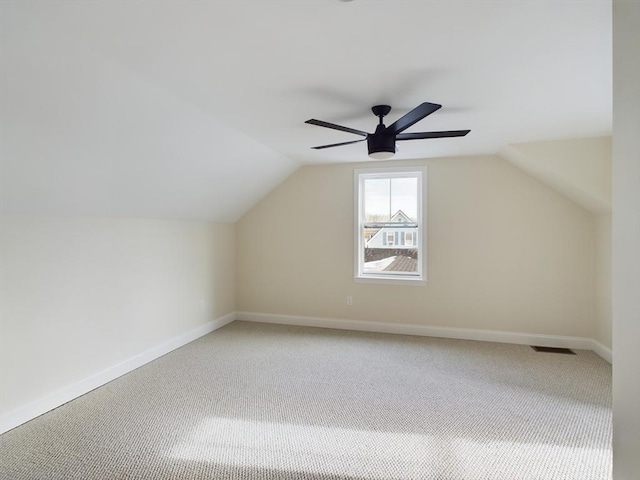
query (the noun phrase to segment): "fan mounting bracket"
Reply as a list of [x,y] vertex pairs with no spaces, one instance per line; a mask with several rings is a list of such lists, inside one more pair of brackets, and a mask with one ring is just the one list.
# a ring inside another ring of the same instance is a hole
[[387,105],[377,105],[372,107],[372,111],[374,115],[381,118],[387,115],[391,110],[391,106]]

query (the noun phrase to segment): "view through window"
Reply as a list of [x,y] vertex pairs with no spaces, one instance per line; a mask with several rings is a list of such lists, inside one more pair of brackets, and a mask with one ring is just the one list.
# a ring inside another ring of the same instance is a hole
[[388,169],[356,170],[356,176],[358,225],[356,253],[357,258],[356,277],[364,278],[409,279],[422,279],[422,209],[423,169]]

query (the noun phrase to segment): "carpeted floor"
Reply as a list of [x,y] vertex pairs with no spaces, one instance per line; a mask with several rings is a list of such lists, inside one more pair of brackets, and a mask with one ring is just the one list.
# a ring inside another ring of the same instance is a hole
[[1,436],[0,441],[0,479],[437,479],[572,480],[609,479],[611,470],[611,366],[592,352],[578,351],[575,356],[536,352],[526,346],[258,324],[237,321]]

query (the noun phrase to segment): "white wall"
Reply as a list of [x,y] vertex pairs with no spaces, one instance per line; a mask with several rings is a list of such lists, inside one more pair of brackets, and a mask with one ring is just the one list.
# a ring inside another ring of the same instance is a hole
[[61,217],[2,213],[0,228],[2,272],[1,284],[0,337],[0,406],[3,415],[83,380],[235,310],[235,225],[191,222],[104,218]]
[[613,286],[613,466],[615,480],[640,479],[640,87],[640,3],[636,1],[613,0],[613,72],[614,86],[613,109],[614,128],[613,145],[612,280]]
[[612,256],[611,247],[611,214],[604,214],[595,216],[595,299],[594,332],[594,339],[609,349],[611,349],[612,343],[612,307],[611,260]]
[[[246,312],[291,315],[503,331],[593,338],[595,271],[595,228],[593,215],[499,157],[464,157],[408,162],[315,166],[301,168],[257,205],[238,222],[238,310]],[[424,287],[362,284],[353,282],[353,168],[410,164],[428,165],[427,223],[428,227],[428,285]],[[353,296],[353,306],[346,306],[347,295]]]
[[590,211],[597,213],[609,213],[611,208],[611,184],[612,140],[611,136],[603,136],[508,145],[501,150],[501,156],[517,165],[525,171]]

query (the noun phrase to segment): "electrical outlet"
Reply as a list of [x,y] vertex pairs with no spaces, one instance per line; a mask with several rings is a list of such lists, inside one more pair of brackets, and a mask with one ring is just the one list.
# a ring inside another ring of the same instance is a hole
[[348,306],[352,306],[353,304],[353,300],[352,296],[347,296],[346,298],[346,302]]

